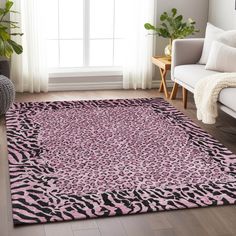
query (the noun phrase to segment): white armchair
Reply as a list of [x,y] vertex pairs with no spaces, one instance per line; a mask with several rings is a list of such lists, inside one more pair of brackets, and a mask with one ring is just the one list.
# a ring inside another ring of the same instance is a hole
[[[204,77],[214,74],[221,73],[216,71],[208,70],[205,69],[205,65],[197,64],[201,56],[204,42],[204,39],[178,39],[173,41],[172,59],[171,78],[174,82],[174,86],[171,95],[170,99],[175,99],[179,84],[183,89],[183,98],[184,108],[187,108],[187,99],[188,91],[193,92],[196,84],[198,80]],[[221,109],[230,115],[236,118],[236,88],[226,88],[221,91],[218,99],[219,103]]]

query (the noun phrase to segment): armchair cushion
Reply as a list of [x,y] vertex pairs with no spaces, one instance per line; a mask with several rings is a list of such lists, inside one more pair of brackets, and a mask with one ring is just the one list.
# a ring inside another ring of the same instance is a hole
[[171,74],[171,78],[174,82],[175,79],[174,74],[174,68],[177,66],[191,64],[197,64],[201,56],[204,42],[204,38],[191,38],[189,39],[177,39],[173,41],[172,59]]
[[214,74],[219,73],[219,72],[209,70],[205,70],[205,66],[204,65],[196,64],[192,64],[190,65],[186,65],[176,66],[174,70],[174,75],[175,79],[180,81],[184,84],[188,85],[190,88],[194,89],[195,86],[199,79],[201,79],[204,77]]

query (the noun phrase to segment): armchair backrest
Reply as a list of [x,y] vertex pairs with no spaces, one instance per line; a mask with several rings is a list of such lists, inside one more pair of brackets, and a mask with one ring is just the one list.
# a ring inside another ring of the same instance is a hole
[[203,48],[204,42],[204,38],[192,38],[190,39],[177,39],[173,41],[172,50],[172,61],[171,76],[173,81],[174,79],[174,70],[175,66],[181,65],[192,64],[197,64],[201,56]]

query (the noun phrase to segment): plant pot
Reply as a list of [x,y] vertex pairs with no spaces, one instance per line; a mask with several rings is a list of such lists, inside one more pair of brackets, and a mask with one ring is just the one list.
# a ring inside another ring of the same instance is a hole
[[13,102],[15,98],[15,89],[13,84],[9,78],[4,76],[5,75],[0,75],[0,116],[5,114]]
[[15,90],[14,86],[12,82],[9,78],[10,78],[10,66],[9,61],[5,60],[1,61],[0,62],[0,116],[5,114],[13,102],[15,98]]
[[9,61],[5,60],[1,60],[3,61],[0,61],[0,75],[3,75],[7,77],[8,78],[10,78],[10,66]]

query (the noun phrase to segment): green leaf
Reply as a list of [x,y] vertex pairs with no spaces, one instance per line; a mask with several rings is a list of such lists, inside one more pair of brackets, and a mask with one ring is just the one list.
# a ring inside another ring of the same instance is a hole
[[20,54],[23,52],[23,47],[15,42],[11,40],[8,40],[8,42],[12,47],[15,53]]
[[1,8],[0,9],[0,16],[1,16],[5,14],[5,10]]
[[184,26],[180,23],[182,22],[177,21],[176,24],[176,28],[177,30],[183,27]]
[[172,11],[172,16],[175,17],[177,13],[177,9],[175,8],[174,8],[170,11]]
[[21,36],[24,34],[16,32],[14,33],[9,33],[9,28],[11,29],[15,29],[19,28],[18,24],[19,23],[15,21],[11,21],[5,18],[7,17],[9,13],[18,13],[20,12],[12,11],[11,9],[13,5],[14,4],[12,0],[6,0],[5,6],[4,8],[0,8],[0,55],[5,57],[10,58],[13,52],[14,53],[21,54],[23,51],[23,47],[15,42],[16,41],[11,40],[11,36]]
[[12,54],[13,54],[13,51],[11,47],[5,47],[4,56],[8,58],[9,59],[10,59]]
[[166,28],[168,29],[168,27],[166,23],[162,23],[161,25]]
[[0,30],[8,32],[7,31],[8,27],[5,26],[0,24]]
[[181,15],[178,16],[174,19],[177,21],[182,21],[183,20],[183,16]]
[[150,30],[155,30],[155,27],[149,23],[145,23],[144,26],[145,29]]
[[3,40],[4,41],[8,41],[6,40],[10,39],[10,37],[9,33],[2,29],[0,29],[0,36]]
[[4,50],[5,46],[4,48],[4,43],[0,38],[0,55],[3,56],[4,56],[4,52],[5,48]]
[[169,32],[168,31],[168,30],[161,28],[160,31],[160,36],[164,37],[165,38],[169,38],[170,36]]
[[4,44],[4,56],[8,58],[10,58],[13,52],[13,50],[11,46],[9,45],[7,41],[5,41]]
[[12,7],[14,3],[12,1],[8,0],[7,0],[5,6],[6,11],[9,12]]
[[168,15],[165,11],[160,17],[161,22],[162,21],[165,21],[167,19]]

